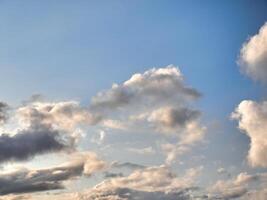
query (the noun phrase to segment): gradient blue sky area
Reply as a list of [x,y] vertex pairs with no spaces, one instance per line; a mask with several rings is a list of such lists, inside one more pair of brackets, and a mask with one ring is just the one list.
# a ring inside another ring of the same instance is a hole
[[248,79],[241,75],[236,63],[241,45],[249,36],[255,34],[267,18],[267,4],[265,0],[207,1],[147,1],[74,1],[34,1],[0,1],[0,66],[1,70],[0,77],[2,84],[0,84],[1,96],[3,100],[16,103],[36,93],[57,99],[75,98],[80,100],[86,104],[97,91],[109,88],[112,83],[119,83],[127,79],[134,73],[144,71],[152,67],[159,67],[174,64],[180,67],[188,83],[203,93],[203,97],[200,102],[208,118],[217,117],[226,119],[236,105],[243,99],[259,97],[259,88]]
[[188,82],[204,94],[203,106],[211,110],[212,114],[232,110],[233,104],[237,103],[242,98],[257,96],[258,90],[247,79],[240,75],[239,70],[236,66],[236,61],[241,44],[251,35],[255,34],[267,18],[266,7],[266,1],[243,1],[153,1],[74,1],[26,1],[0,1],[0,30],[1,46],[0,55],[1,73],[0,77],[3,83],[0,87],[4,99],[15,102],[34,93],[40,93],[57,98],[67,98],[71,97],[80,98],[85,101],[100,89],[107,88],[114,82],[120,82],[126,79],[135,72],[141,72],[149,68],[174,64],[180,67]]
[[[27,99],[34,94],[41,94],[53,100],[62,100],[75,99],[81,101],[84,106],[89,105],[90,99],[99,91],[110,88],[113,83],[120,83],[128,79],[132,74],[145,71],[153,67],[162,67],[173,64],[181,69],[187,83],[201,92],[203,96],[197,104],[203,112],[203,121],[209,125],[209,144],[207,148],[197,147],[195,151],[204,153],[209,160],[221,162],[230,168],[232,165],[247,168],[244,163],[249,143],[247,137],[236,129],[236,123],[229,120],[230,114],[243,99],[262,99],[266,91],[241,73],[237,64],[238,55],[242,44],[251,36],[257,33],[259,29],[267,20],[267,0],[207,0],[203,1],[189,0],[139,0],[133,1],[119,0],[107,1],[97,0],[93,1],[49,0],[43,1],[29,0],[25,1],[13,0],[0,0],[0,83],[1,99],[15,105]],[[114,157],[119,156],[119,152],[114,152]],[[156,158],[151,158],[150,162],[156,162]],[[208,166],[205,170],[209,170],[212,166]],[[185,160],[192,159],[185,156]],[[134,158],[137,162],[139,157]]]

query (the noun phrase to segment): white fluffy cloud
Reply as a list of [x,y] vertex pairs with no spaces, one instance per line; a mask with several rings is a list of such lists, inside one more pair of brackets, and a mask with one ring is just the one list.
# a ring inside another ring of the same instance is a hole
[[[210,194],[209,195],[211,199],[233,199],[240,198],[246,200],[253,199],[255,198],[251,198],[252,195],[260,195],[259,192],[263,187],[264,189],[267,179],[267,174],[265,173],[261,173],[252,175],[245,172],[242,172],[235,177],[229,180],[220,180],[215,183],[209,190]],[[257,194],[255,192],[252,186],[258,185],[258,190]]]
[[248,41],[244,43],[240,53],[239,63],[242,71],[255,80],[261,81],[266,83],[267,81],[267,23],[265,23],[260,29],[258,34],[255,35],[251,37]]
[[183,81],[183,77],[179,69],[172,65],[162,68],[158,69],[154,68],[147,71],[142,74],[135,74],[128,80],[121,84],[113,84],[112,88],[108,90],[103,92],[99,92],[96,96],[92,98],[91,107],[95,109],[116,109],[125,107],[130,106],[137,106],[145,108],[147,106],[154,106],[156,107],[160,104],[178,104],[182,101],[185,101],[195,99],[199,97],[200,93],[196,90],[190,87],[185,86]]
[[249,136],[250,140],[250,148],[248,154],[248,159],[250,164],[255,167],[259,166],[260,167],[267,167],[267,153],[266,155],[267,149],[267,101],[259,102],[260,103],[253,101],[249,100],[245,100],[241,102],[232,115],[232,118],[238,120],[239,127],[245,134]]
[[95,187],[94,188],[80,194],[79,197],[80,200],[91,200],[95,199],[104,200],[110,199],[122,200],[135,199],[158,200],[162,199],[171,200],[179,199],[184,200],[189,199],[190,195],[190,190],[194,190],[193,184],[196,178],[199,174],[202,168],[190,169],[186,172],[184,177],[178,177],[173,173],[172,173],[168,167],[164,166],[158,166],[156,167],[150,167],[143,169],[136,170],[126,177],[119,177],[106,180]]
[[93,125],[97,123],[101,119],[100,116],[90,113],[88,109],[81,107],[78,102],[74,101],[49,102],[48,102],[36,102],[32,102],[17,109],[17,116],[19,121],[22,126],[26,127],[39,125],[39,124],[51,126],[56,129],[59,129],[71,132],[79,125],[82,124]]
[[[197,90],[186,85],[182,74],[178,68],[172,65],[162,68],[154,68],[142,73],[134,74],[132,77],[121,84],[115,84],[108,90],[99,93],[92,99],[90,107],[91,111],[102,115],[103,119],[100,124],[106,128],[135,132],[143,132],[147,133],[156,132],[168,137],[169,136],[176,137],[176,141],[175,148],[181,153],[180,149],[190,149],[192,145],[202,140],[205,134],[205,127],[200,122],[201,112],[192,106],[193,102],[201,96]],[[172,155],[180,155],[177,153],[172,153]],[[176,156],[171,156],[174,158],[168,160],[174,160]]]

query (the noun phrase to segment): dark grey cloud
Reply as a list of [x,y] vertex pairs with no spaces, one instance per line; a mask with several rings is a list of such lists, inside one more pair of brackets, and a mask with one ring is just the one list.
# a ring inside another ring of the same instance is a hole
[[52,190],[60,189],[64,189],[63,185],[60,184],[62,183],[58,183],[40,182],[42,183],[26,184],[16,183],[14,184],[10,187],[9,188],[7,184],[7,187],[2,189],[0,193],[0,195],[14,194],[27,193],[38,192]]
[[11,136],[3,133],[0,137],[0,162],[8,161],[13,160],[26,160],[38,154],[44,154],[44,153],[60,151],[67,148],[72,145],[63,140],[60,135],[61,133],[56,130],[50,128],[44,127],[39,127],[38,129],[34,128],[23,130],[15,135]]
[[[16,110],[16,118],[21,129],[17,129],[15,135],[5,134],[1,133],[0,138],[0,162],[15,160],[26,160],[35,156],[36,155],[53,152],[58,152],[64,150],[74,149],[80,137],[76,130],[80,124],[91,124],[95,119],[87,110],[83,108],[76,102],[71,101],[67,102],[55,102],[57,103],[42,102],[36,101],[38,102],[29,102]],[[4,109],[4,104],[0,104]],[[1,118],[1,111],[0,116]]]
[[[58,175],[54,176],[52,174],[53,170],[48,172],[41,172],[37,171],[35,172],[31,172],[27,170],[20,170],[22,171],[17,171],[13,173],[8,174],[0,175],[0,195],[27,193],[28,193],[40,191],[44,191],[51,190],[60,189],[64,188],[60,181],[51,181],[54,180],[58,180],[56,179],[62,180],[62,178],[58,178]],[[31,177],[30,173],[37,173],[32,177]]]
[[72,157],[71,161],[60,166],[51,168],[34,170],[27,169],[23,168],[9,173],[0,173],[0,195],[14,194],[27,193],[52,190],[60,189],[64,189],[64,181],[74,179],[84,175],[85,176],[89,176],[104,167],[103,161],[97,159],[93,153],[88,153],[83,154]]

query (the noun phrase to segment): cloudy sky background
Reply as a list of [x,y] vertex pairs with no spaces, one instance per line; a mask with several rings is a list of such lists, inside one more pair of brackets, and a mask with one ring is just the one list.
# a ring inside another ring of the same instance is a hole
[[34,199],[113,200],[145,200],[232,199],[256,199],[263,200],[267,198],[267,100],[267,4],[265,0],[215,1],[74,1],[32,1],[0,1],[0,77],[1,81],[0,118],[0,200]]

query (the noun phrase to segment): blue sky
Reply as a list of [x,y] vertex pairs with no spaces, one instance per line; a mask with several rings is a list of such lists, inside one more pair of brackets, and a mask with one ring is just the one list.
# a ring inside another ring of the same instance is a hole
[[[222,97],[221,90],[225,90],[246,96],[251,87],[251,81],[247,81],[240,74],[236,64],[236,60],[241,45],[248,37],[256,32],[266,19],[266,5],[264,1],[228,1],[224,2],[214,1],[195,2],[191,1],[170,1],[166,3],[161,1],[137,1],[133,2],[119,1],[106,2],[102,1],[79,1],[75,3],[71,1],[43,2],[30,1],[26,4],[18,1],[1,1],[1,67],[4,72],[0,78],[7,83],[0,89],[9,93],[4,95],[7,100],[26,98],[33,93],[48,93],[54,97],[59,98],[77,97],[87,99],[101,89],[109,87],[112,82],[121,82],[135,72],[141,72],[148,68],[173,64],[178,65],[186,76],[187,81],[203,92],[208,100],[213,96]],[[15,95],[7,89],[10,85],[20,93]],[[252,94],[256,96],[255,88],[251,88]],[[218,84],[210,84],[210,82],[218,82]],[[247,88],[243,93],[242,88]],[[42,84],[45,80],[46,84]]]
[[[0,81],[1,101],[10,105],[11,115],[17,112],[16,110],[26,105],[21,103],[29,99],[33,94],[42,94],[47,102],[76,101],[84,108],[91,109],[92,98],[100,91],[109,91],[114,82],[121,86],[135,73],[143,73],[153,68],[164,68],[171,64],[179,68],[185,80],[182,86],[195,88],[202,96],[195,102],[183,105],[201,111],[201,124],[207,128],[205,138],[188,153],[178,158],[173,166],[175,172],[189,168],[203,166],[203,173],[200,184],[207,185],[218,178],[217,168],[222,167],[234,177],[241,172],[256,173],[265,171],[265,167],[253,168],[246,162],[251,140],[248,129],[242,130],[249,133],[243,135],[237,127],[238,121],[229,119],[231,114],[243,100],[249,99],[259,103],[266,99],[266,84],[260,82],[241,72],[240,67],[237,62],[243,44],[253,36],[257,34],[267,20],[267,2],[263,0],[228,0],[224,1],[212,0],[197,1],[189,0],[171,1],[149,0],[125,1],[121,0],[105,1],[32,1],[9,1],[1,0],[0,5]],[[160,142],[164,140],[172,142],[176,139],[152,135],[136,135],[134,130],[121,131],[108,129],[101,124],[94,125],[85,127],[84,135],[76,149],[92,151],[103,157],[108,161],[131,162],[148,166],[158,166],[164,163],[164,154],[148,156],[140,155],[133,150],[121,152],[121,149],[129,149],[150,147],[159,151]],[[37,167],[47,167],[58,160],[57,154],[44,154],[24,161],[27,165]],[[105,131],[107,143],[100,145],[92,141],[101,131]],[[26,127],[14,128],[15,119],[11,119],[10,125],[6,125],[2,130],[7,131],[13,128],[17,131]],[[96,180],[86,180],[81,184],[83,189],[98,182],[97,177]],[[110,118],[118,120],[118,116],[124,117],[125,113],[112,113],[105,111]],[[52,158],[50,162],[39,164],[37,160],[41,161],[44,157]],[[135,104],[129,108],[129,112],[133,112]],[[213,177],[206,177],[209,170]],[[204,157],[206,161],[198,160]],[[109,97],[104,95],[104,99]]]

